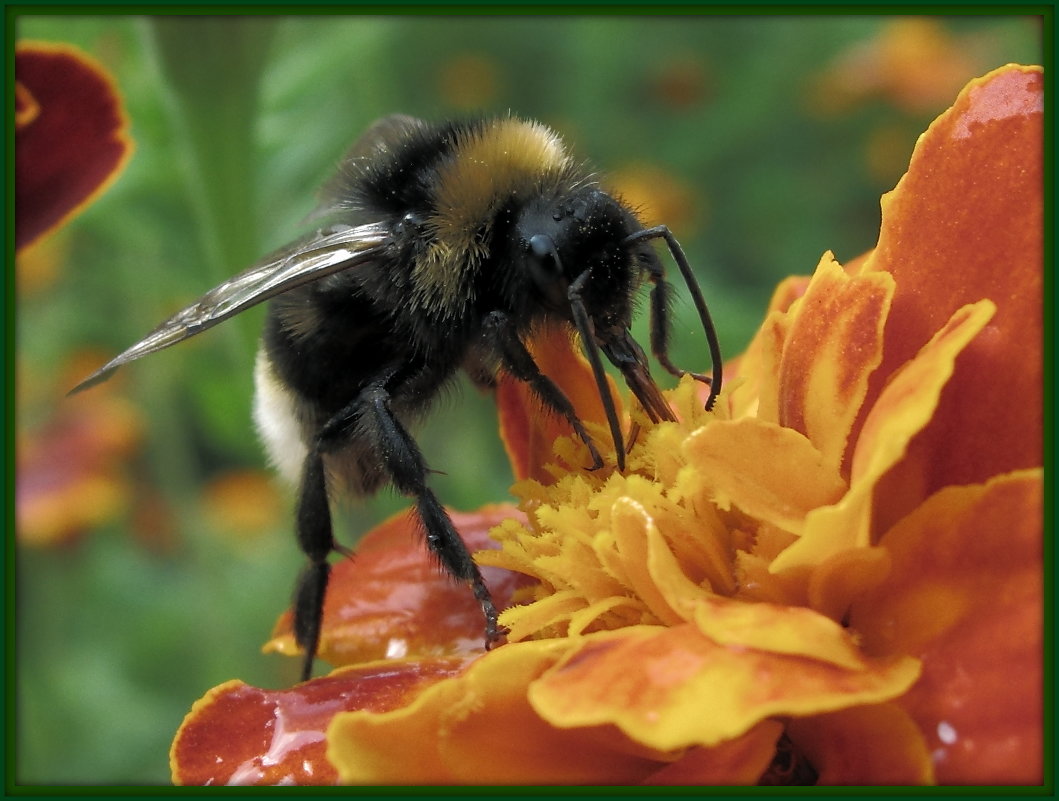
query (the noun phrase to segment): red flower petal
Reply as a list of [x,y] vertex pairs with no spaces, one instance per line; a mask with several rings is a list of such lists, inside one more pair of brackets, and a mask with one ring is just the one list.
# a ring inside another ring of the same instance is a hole
[[467,662],[460,658],[375,663],[344,670],[288,689],[275,691],[262,690],[234,680],[214,688],[194,705],[176,735],[170,755],[174,783],[191,785],[248,784],[273,785],[284,784],[317,785],[336,784],[337,773],[326,757],[326,730],[337,712],[357,709],[380,713],[405,705],[426,686],[459,673]]
[[19,89],[15,150],[16,186],[15,190],[16,244],[18,250],[66,220],[110,184],[132,153],[132,142],[127,132],[128,124],[114,83],[102,67],[72,46],[24,42],[16,47],[15,68]]
[[[357,547],[355,558],[335,564],[325,602],[319,656],[336,666],[392,657],[479,652],[484,645],[484,620],[481,608],[468,587],[455,582],[441,570],[423,540],[421,530],[409,512],[402,512],[388,519],[366,535]],[[488,536],[489,529],[504,519],[521,515],[512,505],[494,505],[471,513],[449,512],[455,525],[471,551],[497,547]],[[513,590],[528,579],[498,568],[483,568],[483,575],[499,610],[509,605]],[[290,612],[281,617],[266,649],[294,655],[298,651],[290,629]]]

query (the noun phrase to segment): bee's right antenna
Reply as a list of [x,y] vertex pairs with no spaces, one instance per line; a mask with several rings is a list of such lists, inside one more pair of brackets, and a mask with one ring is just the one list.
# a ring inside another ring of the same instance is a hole
[[[650,239],[663,238],[679,268],[690,291],[705,332],[711,358],[712,379],[692,372],[694,378],[709,382],[710,390],[705,406],[706,410],[712,410],[722,386],[722,355],[713,322],[694,274],[680,245],[666,225],[659,225],[636,232],[622,242],[626,245]],[[681,376],[689,372],[672,365],[665,350],[668,336],[667,315],[667,287],[662,270],[648,267],[649,275],[655,286],[652,292],[652,340],[656,357],[665,368],[674,375]]]

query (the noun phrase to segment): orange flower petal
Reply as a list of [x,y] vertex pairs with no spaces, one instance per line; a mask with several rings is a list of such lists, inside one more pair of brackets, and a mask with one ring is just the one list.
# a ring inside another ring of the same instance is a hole
[[895,510],[891,522],[912,509],[904,500],[915,502],[946,485],[977,483],[999,473],[1042,465],[1043,108],[1044,77],[1041,68],[1010,65],[969,83],[950,110],[937,119],[918,142],[907,173],[883,202],[883,219],[879,244],[865,269],[889,271],[898,283],[885,333],[886,349],[883,365],[871,381],[869,398],[877,396],[888,376],[912,356],[959,307],[988,297],[997,304],[997,313],[986,332],[961,356],[957,372],[947,386],[929,430],[918,438],[906,459],[915,478],[927,481],[920,496],[899,486],[885,504]]
[[852,606],[851,626],[862,634],[866,651],[876,654],[908,653],[923,657],[924,675],[901,701],[926,735],[940,784],[1034,784],[1042,782],[1042,605],[1042,471],[1031,469],[996,478],[985,484],[942,489],[886,534],[879,544],[891,552],[894,567],[887,581]]
[[744,735],[711,748],[698,747],[689,749],[683,757],[653,774],[643,784],[650,785],[736,786],[756,784],[775,756],[776,743],[783,730],[783,725],[775,721],[763,721]]
[[792,720],[787,727],[787,734],[817,772],[817,784],[827,786],[872,785],[921,785],[934,783],[934,772],[926,742],[917,725],[900,706],[893,702],[887,704],[867,705],[807,718]]
[[29,42],[17,44],[15,60],[16,79],[21,87],[21,112],[15,140],[15,170],[16,248],[20,249],[76,213],[113,181],[131,154],[133,145],[128,133],[128,122],[112,78],[99,64],[72,46]]
[[809,606],[836,621],[844,621],[851,602],[883,581],[892,568],[889,552],[878,546],[845,550],[826,559],[811,570],[807,589]]
[[170,758],[174,784],[195,785],[277,785],[282,784],[327,785],[336,783],[337,773],[325,756],[326,747],[325,732],[335,714],[350,708],[381,712],[401,706],[416,696],[427,686],[461,672],[467,661],[461,658],[438,659],[431,660],[389,661],[350,668],[284,690],[272,691],[258,689],[235,680],[217,686],[195,703],[177,733],[171,749]]
[[793,533],[800,533],[807,514],[818,507],[837,502],[845,492],[847,484],[838,476],[837,465],[827,465],[823,456],[801,433],[753,418],[743,418],[736,420],[711,422],[686,438],[683,448],[689,463],[710,489],[713,502],[723,509],[736,507],[749,516],[771,523]]
[[[480,651],[484,643],[484,620],[481,608],[468,587],[452,581],[438,566],[423,540],[419,526],[408,512],[398,513],[365,535],[359,545],[354,559],[341,561],[334,566],[325,602],[319,652],[321,658],[337,666],[416,654],[433,655]],[[520,513],[511,505],[494,505],[471,513],[449,512],[469,551],[496,547],[487,531],[507,518],[520,518]],[[499,568],[483,568],[483,575],[499,609],[508,605],[515,589],[525,581],[522,577]],[[265,650],[291,654],[299,652],[290,629],[290,612],[281,617]]]
[[717,645],[689,624],[671,627],[637,626],[585,636],[578,647],[529,687],[530,702],[541,716],[560,729],[611,724],[645,746],[664,751],[695,745],[712,746],[740,736],[764,719],[779,715],[804,715],[888,700],[903,693],[915,680],[920,670],[915,660],[900,657],[884,661],[862,660],[860,669],[851,670],[813,658],[764,652],[745,647]]
[[[527,384],[502,374],[497,387],[497,399],[501,436],[506,448],[516,479],[533,478],[547,485],[554,481],[553,475],[544,465],[555,461],[552,448],[556,438],[573,434],[567,421],[545,410]],[[537,332],[528,347],[542,373],[553,381],[571,402],[579,418],[585,423],[606,426],[606,418],[595,380],[586,358],[578,351],[568,330],[558,326],[548,326]],[[621,397],[608,375],[608,385],[620,419],[621,413]],[[606,460],[610,438],[608,434],[605,438],[596,437],[595,443]],[[583,466],[591,464],[586,455]]]
[[526,701],[526,687],[572,645],[571,640],[544,640],[503,646],[476,660],[461,676],[426,688],[409,706],[383,714],[353,712],[337,716],[328,733],[330,744],[328,755],[345,783],[399,784],[555,784],[632,783],[645,779],[673,758],[641,747],[609,726],[559,731],[541,719]]
[[785,427],[803,433],[824,456],[825,463],[838,472],[846,450],[847,438],[867,392],[868,378],[882,360],[882,333],[894,288],[893,278],[884,273],[871,273],[850,277],[828,252],[821,260],[805,294],[792,310],[793,320],[784,344],[779,370],[778,422]]
[[771,571],[778,572],[800,567],[811,567],[844,550],[870,546],[874,486],[885,472],[903,457],[909,441],[931,421],[943,386],[951,376],[956,358],[981,331],[992,316],[995,306],[986,300],[959,310],[919,353],[896,374],[875,403],[863,427],[852,458],[850,490],[837,504],[817,508],[807,514],[802,537],[772,561]]
[[[807,276],[792,276],[782,280],[774,291],[766,313],[766,321],[758,331],[744,352],[725,365],[725,372],[728,378],[722,400],[727,399],[731,418],[753,415],[774,423],[778,418],[776,408],[776,377],[778,373],[778,362],[789,323],[786,313],[795,300],[804,294],[811,279]],[[764,412],[758,407],[765,387],[768,400]]]

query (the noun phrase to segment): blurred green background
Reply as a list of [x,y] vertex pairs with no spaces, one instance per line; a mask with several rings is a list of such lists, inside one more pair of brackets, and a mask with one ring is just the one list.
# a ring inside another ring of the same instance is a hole
[[[107,385],[68,399],[64,392],[103,360],[133,343],[168,315],[300,231],[317,188],[361,130],[377,117],[397,111],[430,118],[509,109],[557,127],[573,151],[608,175],[611,186],[675,232],[695,266],[729,358],[746,346],[780,277],[810,272],[828,248],[843,262],[873,247],[879,229],[879,199],[902,175],[917,137],[968,80],[1007,62],[1041,63],[1039,19],[1012,17],[741,16],[397,17],[349,16],[185,18],[22,16],[17,38],[75,43],[110,69],[125,100],[137,151],[116,183],[72,222],[19,257],[17,280],[17,455],[18,521],[15,781],[31,784],[168,783],[168,743],[193,701],[231,677],[272,688],[296,681],[296,661],[258,652],[287,601],[302,560],[291,535],[291,492],[271,481],[250,420],[253,354],[263,309],[256,309],[171,350],[125,368]],[[510,477],[490,401],[468,389],[442,405],[420,433],[441,499],[461,509],[506,498]],[[405,503],[386,492],[342,511],[338,532],[346,543]],[[676,363],[706,369],[709,357],[686,301],[674,333]]]

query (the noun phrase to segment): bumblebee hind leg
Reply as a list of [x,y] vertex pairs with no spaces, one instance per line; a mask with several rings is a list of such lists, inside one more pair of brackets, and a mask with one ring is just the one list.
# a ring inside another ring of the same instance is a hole
[[324,600],[330,573],[330,565],[327,559],[332,550],[337,550],[333,535],[322,455],[318,448],[311,451],[305,458],[296,515],[296,528],[299,545],[308,558],[309,563],[300,576],[295,591],[293,628],[295,640],[304,650],[305,656],[301,677],[302,682],[309,679],[319,642]]

